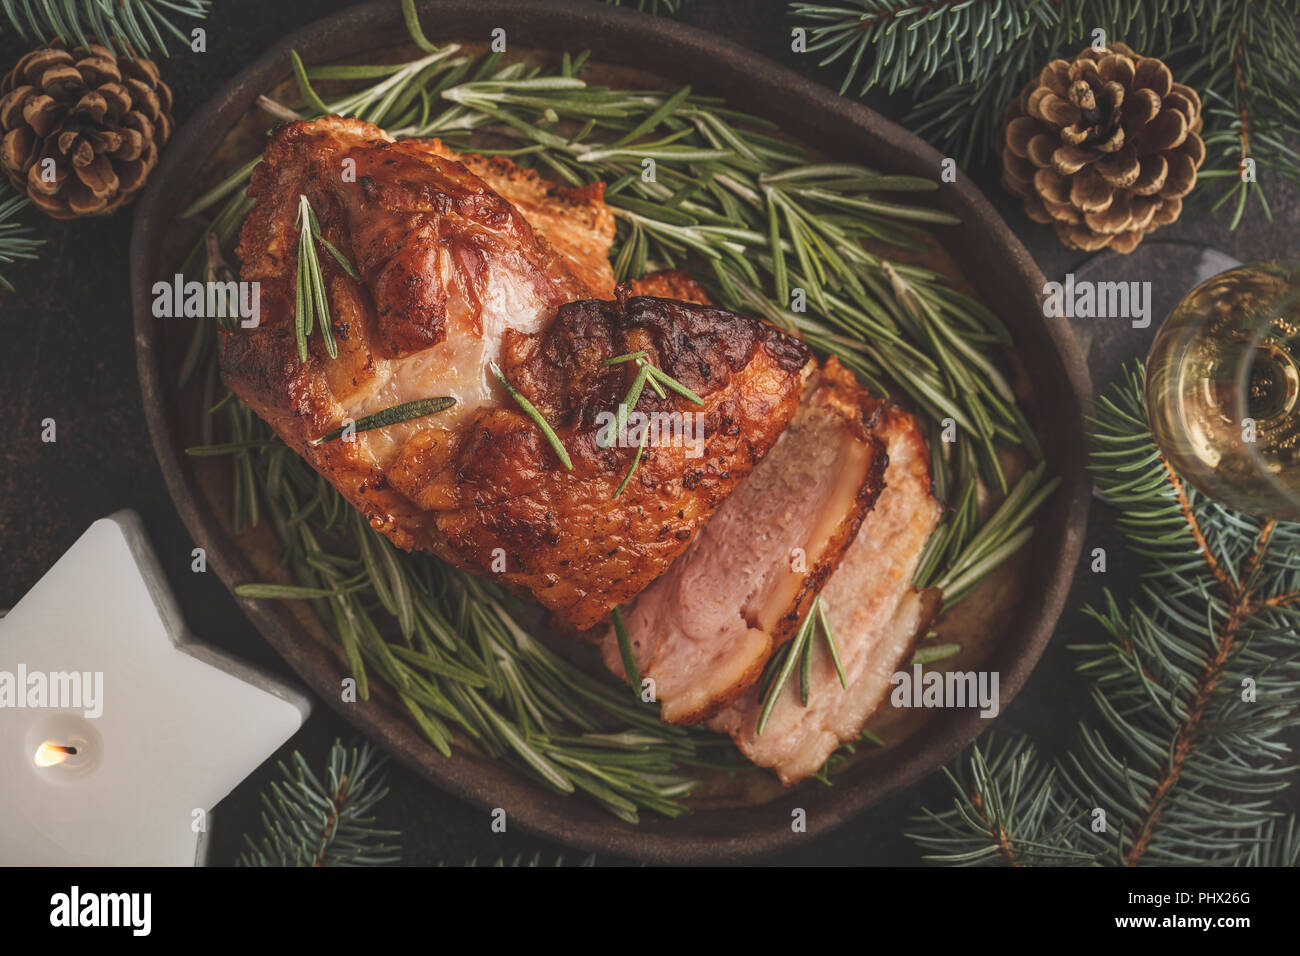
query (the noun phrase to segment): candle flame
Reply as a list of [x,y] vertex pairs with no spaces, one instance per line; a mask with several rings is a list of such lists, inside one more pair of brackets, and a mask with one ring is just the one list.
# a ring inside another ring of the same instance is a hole
[[47,741],[38,746],[34,759],[35,764],[39,767],[50,767],[61,763],[76,755],[77,751],[75,747],[64,746]]

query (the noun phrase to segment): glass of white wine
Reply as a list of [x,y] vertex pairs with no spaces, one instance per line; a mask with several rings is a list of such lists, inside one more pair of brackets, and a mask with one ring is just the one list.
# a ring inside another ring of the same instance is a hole
[[1190,292],[1164,321],[1152,345],[1147,362],[1146,400],[1153,437],[1169,464],[1194,488],[1226,506],[1249,514],[1300,522],[1300,262],[1267,262],[1241,266],[1208,279]]

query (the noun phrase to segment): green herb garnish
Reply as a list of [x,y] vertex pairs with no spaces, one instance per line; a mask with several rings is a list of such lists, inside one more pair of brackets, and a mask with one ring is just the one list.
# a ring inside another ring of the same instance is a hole
[[[763,703],[756,727],[756,734],[762,733],[786,683],[803,656],[805,648],[810,646],[810,639],[816,616],[810,612],[805,617],[794,637],[788,646],[779,670],[774,680],[770,679],[764,692]],[[774,662],[780,655],[773,655]]]
[[330,358],[336,358],[338,353],[337,345],[332,332],[325,282],[314,240],[321,242],[350,277],[359,280],[358,273],[337,248],[323,238],[318,222],[306,196],[300,194],[300,205],[296,223],[299,229],[298,264],[296,282],[295,311],[295,329],[300,360],[305,362],[307,358],[307,340],[318,323]]
[[945,643],[920,647],[915,652],[910,663],[917,664],[931,664],[954,656],[962,651],[963,645],[959,643]]
[[636,697],[640,699],[641,687],[642,683],[628,631],[620,608],[615,605],[611,613],[626,677]]
[[[8,195],[10,186],[6,185],[0,191],[0,196],[4,197],[0,202],[0,263],[8,264],[20,259],[34,259],[38,257],[37,249],[43,244],[44,240],[29,238],[30,228],[14,220],[14,216],[31,201],[24,196]],[[0,274],[0,286],[12,292],[15,288],[4,276]]]
[[[411,401],[390,407],[357,420],[352,425],[353,432],[360,432],[385,427],[440,412],[455,405],[456,399],[449,397],[437,397]],[[312,447],[339,438],[347,429],[346,424],[308,442]]]
[[820,630],[827,644],[842,687],[848,688],[836,642],[819,595],[807,613],[794,637],[785,647],[773,654],[769,660],[760,683],[760,696],[763,702],[756,730],[758,734],[762,733],[778,698],[797,665],[800,670],[800,706],[807,706],[811,693],[811,665],[815,631]]
[[526,414],[536,424],[552,447],[563,466],[567,469],[572,470],[572,461],[561,440],[534,405],[507,380],[496,362],[492,361],[489,366],[493,374]]
[[[632,361],[638,365],[638,372],[626,397],[619,405],[616,424],[618,435],[622,435],[626,428],[627,416],[634,410],[647,381],[661,398],[667,398],[661,384],[699,405],[704,405],[703,399],[690,389],[649,362],[647,351],[638,351],[613,357],[602,363],[608,366]],[[613,495],[617,499],[626,488],[639,465],[648,441],[649,430],[648,425],[642,431],[642,437],[629,470]]]
[[820,595],[814,602],[813,610],[816,614],[818,623],[824,635],[842,688],[847,689],[847,683],[836,641],[828,620]]

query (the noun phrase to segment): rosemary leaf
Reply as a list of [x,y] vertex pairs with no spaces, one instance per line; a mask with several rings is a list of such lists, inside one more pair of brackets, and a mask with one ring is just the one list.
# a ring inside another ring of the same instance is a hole
[[801,657],[800,676],[800,698],[801,706],[806,707],[809,701],[811,686],[811,671],[812,653],[814,645],[813,641],[809,640],[805,643]]
[[314,236],[327,250],[349,277],[356,281],[361,281],[361,277],[355,268],[345,256],[331,243],[327,240],[317,231]]
[[847,689],[847,683],[836,641],[825,611],[820,595],[814,600],[814,609],[817,617],[817,621],[823,633],[836,670],[841,687]]
[[630,482],[641,461],[648,439],[649,427],[642,430],[642,436],[633,460],[627,473],[622,481],[614,493],[612,497],[616,499],[620,496]]
[[778,700],[796,665],[800,663],[804,649],[809,643],[815,617],[811,614],[806,615],[789,647],[783,665],[767,691],[756,727],[756,735],[761,735]]
[[234,590],[239,597],[258,599],[269,599],[292,600],[333,597],[362,589],[365,585],[360,583],[350,588],[316,588],[303,586],[262,583],[250,583],[237,586]]
[[911,663],[916,664],[931,664],[954,656],[962,651],[963,645],[959,643],[946,643],[919,647],[913,655]]
[[223,443],[186,447],[185,454],[195,457],[207,457],[227,455],[245,451],[270,447],[272,442],[265,440],[252,440],[250,441]]
[[630,361],[639,361],[647,358],[648,353],[644,351],[636,351],[638,352],[628,353],[610,358],[604,361],[604,365],[612,365],[624,363]]
[[[449,397],[437,397],[410,401],[393,406],[356,420],[352,427],[355,433],[385,427],[423,417],[448,409],[456,404],[456,399]],[[310,445],[315,446],[339,438],[347,430],[347,426],[341,426],[310,441]]]
[[293,73],[299,90],[310,107],[319,115],[327,115],[330,111],[329,107],[324,103],[312,87],[303,63],[297,51],[291,50],[290,57]]
[[627,628],[620,608],[615,605],[611,613],[626,677],[636,699],[640,702],[641,686],[641,679]]
[[552,447],[563,466],[567,469],[572,470],[572,461],[562,442],[558,436],[531,402],[514,388],[507,380],[496,362],[492,361],[488,364],[493,374],[507,391],[515,400],[526,415],[534,421]]
[[647,365],[651,378],[686,398],[693,403],[700,406],[704,405],[704,400],[695,392],[674,378],[668,375],[652,365]]

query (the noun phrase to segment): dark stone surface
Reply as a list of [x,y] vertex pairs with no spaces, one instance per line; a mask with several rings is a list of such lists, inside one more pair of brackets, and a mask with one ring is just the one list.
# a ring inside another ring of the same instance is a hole
[[[215,575],[189,571],[191,541],[169,500],[147,436],[136,378],[127,278],[130,209],[105,220],[54,223],[29,210],[25,217],[48,242],[39,261],[4,267],[19,292],[0,294],[0,398],[5,408],[0,486],[0,607],[12,606],[93,520],[122,507],[140,512],[192,628],[199,636],[293,681],[293,675],[242,616]],[[283,33],[350,4],[345,0],[221,0],[207,22],[208,50],[204,55],[180,51],[159,65],[176,95],[175,118],[180,122]],[[541,850],[545,858],[579,855],[520,833],[491,834],[485,814],[439,792],[403,768],[390,771],[391,793],[380,806],[379,823],[401,830],[406,864],[484,860]],[[1105,546],[1111,559],[1106,581],[1083,570],[1072,595],[1072,602],[1038,668],[999,726],[1008,731],[1028,730],[1049,751],[1069,740],[1087,704],[1066,646],[1089,631],[1077,609],[1109,582],[1122,589],[1133,568],[1109,522],[1096,508],[1088,547]],[[903,833],[919,807],[947,804],[944,784],[936,776],[875,808],[833,835],[773,859],[771,863],[916,863],[920,855]],[[1236,231],[1203,201],[1190,203],[1180,221],[1159,237],[1210,244],[1243,261],[1296,254],[1300,247],[1300,189],[1268,182],[1274,222],[1252,208]],[[834,87],[840,74],[788,49],[790,21],[778,0],[694,0],[681,16]],[[1049,280],[1081,267],[1090,256],[1061,248],[1050,229],[1029,222],[998,185],[995,164],[968,170],[1037,258]],[[262,789],[276,772],[270,761],[216,808],[211,863],[224,866],[237,859],[243,833],[257,829]],[[281,756],[296,748],[319,766],[336,736],[352,739],[351,728],[322,705]],[[1173,301],[1188,286],[1186,256],[1145,256],[1157,296]],[[1098,327],[1096,339],[1108,366],[1144,354],[1143,340]],[[11,65],[27,48],[7,28],[0,42],[0,64]],[[1120,277],[1121,263],[1101,258],[1089,266],[1095,278]],[[895,119],[906,113],[905,102],[873,96],[870,103]],[[57,421],[58,442],[40,442],[42,419]]]

